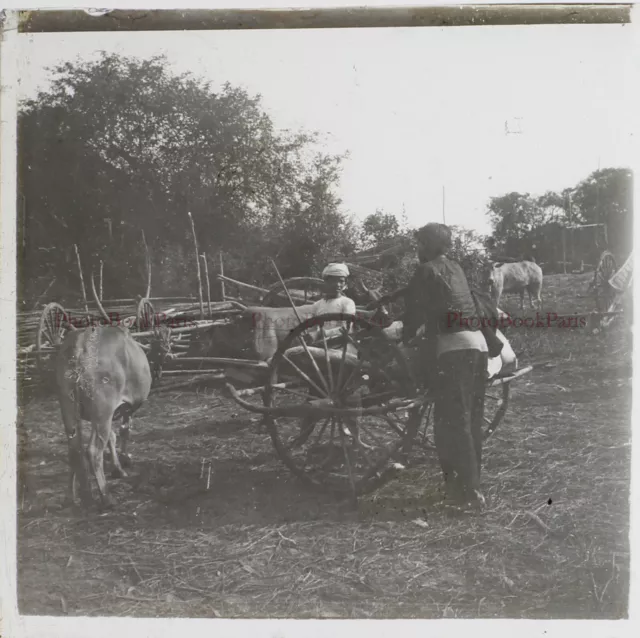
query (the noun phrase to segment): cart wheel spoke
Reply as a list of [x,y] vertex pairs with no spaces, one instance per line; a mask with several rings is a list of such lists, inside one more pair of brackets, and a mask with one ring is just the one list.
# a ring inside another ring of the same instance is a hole
[[289,448],[294,449],[300,447],[306,443],[313,431],[319,419],[315,419],[314,420],[312,416],[309,421],[303,423],[300,433],[296,436],[291,439],[289,443]]
[[334,386],[333,373],[329,355],[328,346],[323,324],[320,327],[320,332],[322,339],[325,356],[325,360],[329,382],[330,394],[333,395],[334,390]]
[[[489,438],[494,432],[504,417],[509,403],[510,387],[510,383],[506,382],[499,386],[499,390],[491,392],[491,400],[488,404],[485,400],[485,411],[483,417],[484,422],[486,426],[483,435],[485,440]],[[488,398],[490,395],[486,393],[485,398]]]
[[46,325],[45,328],[44,333],[47,339],[51,345],[56,345],[56,337],[59,333],[55,328],[55,319],[48,313],[45,318]]
[[36,334],[36,360],[40,369],[41,374],[47,374],[50,372],[49,365],[51,361],[51,354],[56,351],[64,336],[69,329],[69,325],[65,318],[66,314],[64,308],[55,302],[49,304],[44,308],[39,321],[38,330]]
[[[269,418],[265,420],[278,456],[296,475],[307,482],[354,495],[365,494],[390,479],[390,474],[384,471],[393,455],[406,441],[404,419],[396,414],[392,419],[395,430],[381,414],[350,415],[340,410],[356,407],[382,407],[391,399],[406,398],[410,400],[415,396],[408,363],[400,348],[386,339],[381,329],[363,318],[339,313],[333,313],[312,318],[293,329],[279,348],[270,363],[270,379],[265,388],[264,407],[279,407],[283,400],[300,403],[298,399],[277,393],[271,386],[289,373],[305,385],[315,399],[331,399],[333,412],[329,417],[319,404],[313,426],[300,417]],[[298,339],[307,333],[317,335],[314,346],[308,349],[321,368],[330,391],[327,397],[300,348]],[[342,337],[333,338],[327,328],[336,325],[342,325]],[[391,379],[396,385],[386,388]],[[302,356],[306,367],[300,369]],[[357,350],[357,359],[351,352]],[[370,370],[376,371],[373,378]],[[397,377],[395,371],[403,373]]]
[[330,416],[325,419],[325,420],[319,430],[315,438],[315,444],[317,445],[319,442],[326,429],[326,428],[330,421],[332,421],[332,417]]
[[[337,385],[338,392],[340,392],[342,388],[342,384],[345,366],[347,348],[349,341],[346,337],[343,342],[342,349]],[[347,336],[352,327],[352,323],[347,320],[345,329],[345,333]]]
[[304,372],[284,353],[282,359],[287,362],[296,372],[300,378],[304,381],[323,397],[327,397],[327,393],[323,390]]
[[309,350],[307,345],[302,336],[299,336],[298,339],[303,348],[315,371],[323,387],[325,392],[325,396],[329,396],[331,392],[327,383],[314,357]]

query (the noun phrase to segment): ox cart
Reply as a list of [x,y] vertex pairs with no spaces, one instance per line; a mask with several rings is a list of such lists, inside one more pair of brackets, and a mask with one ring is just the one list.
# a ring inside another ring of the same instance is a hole
[[[263,386],[238,389],[230,382],[225,383],[229,394],[244,409],[261,415],[278,456],[293,473],[307,483],[335,491],[350,493],[354,499],[378,489],[403,469],[425,460],[433,448],[428,431],[433,418],[433,397],[419,382],[419,345],[408,349],[395,342],[381,326],[360,315],[325,314],[303,321],[288,334],[263,372],[265,381]],[[488,378],[487,385],[484,438],[488,438],[495,432],[508,407],[511,383],[531,371],[531,366],[507,375]]]
[[[198,331],[231,323],[247,308],[236,300],[227,298],[222,302],[215,302],[214,317],[183,327],[170,327],[171,349],[176,360],[214,364],[216,369],[176,370],[185,374],[204,374],[223,381],[231,398],[246,410],[261,415],[278,457],[297,476],[309,484],[358,497],[378,489],[405,468],[417,465],[432,457],[433,445],[428,434],[433,418],[433,397],[421,383],[419,345],[403,348],[375,318],[375,310],[359,308],[356,315],[326,314],[301,321],[287,334],[269,361],[214,357],[185,358],[189,344],[180,340]],[[44,308],[38,321],[34,352],[42,368],[50,369],[53,357],[66,332],[75,328],[62,305],[51,303]],[[509,374],[487,378],[484,439],[493,435],[508,409],[511,383],[531,371],[530,366]],[[298,305],[314,301],[319,280],[297,278],[280,282],[268,289],[259,289],[261,301],[278,306],[283,292],[296,316]],[[138,300],[136,314],[122,321],[145,349],[157,335],[158,315],[150,298]],[[188,317],[191,310],[174,305],[160,317]],[[108,313],[100,306],[99,317]],[[295,286],[291,293],[287,284]]]

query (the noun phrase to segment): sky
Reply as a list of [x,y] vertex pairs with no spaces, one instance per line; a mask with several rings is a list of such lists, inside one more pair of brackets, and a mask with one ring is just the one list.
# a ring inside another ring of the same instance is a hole
[[338,190],[345,210],[361,219],[379,208],[398,214],[404,209],[411,225],[443,220],[482,232],[490,231],[485,211],[490,197],[514,191],[538,194],[573,186],[597,168],[632,166],[631,56],[632,29],[623,25],[551,25],[439,28],[321,29],[311,30],[41,34],[20,36],[20,95],[31,96],[49,80],[47,67],[59,62],[92,56],[102,50],[144,58],[163,53],[178,72],[187,70],[218,85],[228,81],[262,97],[263,106],[279,129],[319,131],[323,150],[333,153],[349,152]]

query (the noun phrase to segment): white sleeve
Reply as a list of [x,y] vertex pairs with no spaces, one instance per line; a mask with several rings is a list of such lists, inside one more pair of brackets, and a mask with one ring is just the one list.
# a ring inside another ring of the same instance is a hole
[[355,315],[356,313],[356,307],[355,303],[352,299],[348,297],[344,297],[344,300],[342,306],[342,312],[346,314],[350,314]]

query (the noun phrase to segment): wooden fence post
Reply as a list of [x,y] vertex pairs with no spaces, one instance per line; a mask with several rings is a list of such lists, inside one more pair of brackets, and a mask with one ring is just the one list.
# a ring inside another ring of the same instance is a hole
[[[224,277],[224,272],[223,257],[222,250],[219,253],[219,274]],[[220,279],[221,299],[223,301],[225,301],[225,283],[223,279]]]
[[147,270],[147,287],[145,297],[149,298],[151,294],[151,262],[148,247],[146,240],[145,234],[142,228],[142,239],[145,251],[145,255]]
[[205,252],[201,256],[204,266],[206,286],[207,299],[208,313],[210,319],[212,315],[211,301],[210,294],[210,283],[208,271],[208,266]]
[[189,219],[190,219],[194,243],[196,260],[197,271],[198,287],[199,298],[200,314],[200,319],[204,319],[203,297],[202,292],[202,285],[200,264],[196,234],[194,222],[192,217],[191,212],[188,212]]
[[99,290],[99,300],[102,301],[103,297],[103,262],[104,261],[100,260],[100,269]]
[[89,315],[88,305],[87,300],[86,292],[81,265],[81,262],[79,253],[78,248],[76,244],[74,244],[74,247],[76,255],[79,272],[80,279],[83,298],[84,305],[87,316]]

